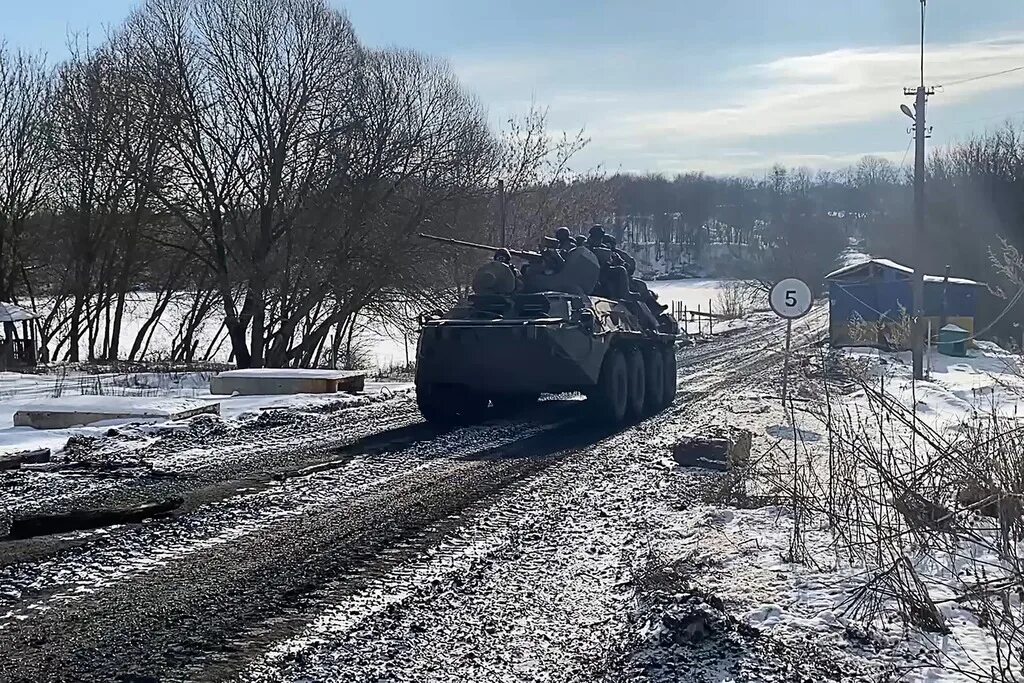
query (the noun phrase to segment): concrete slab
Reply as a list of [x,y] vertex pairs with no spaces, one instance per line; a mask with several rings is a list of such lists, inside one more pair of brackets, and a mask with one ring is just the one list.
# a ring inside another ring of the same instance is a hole
[[14,425],[43,429],[62,429],[114,420],[166,421],[185,419],[201,413],[219,414],[219,403],[189,399],[95,396],[74,396],[70,397],[29,402],[19,407],[13,418]]
[[218,395],[276,395],[280,394],[333,393],[340,391],[355,393],[363,390],[365,383],[365,373],[354,371],[305,369],[284,369],[262,368],[225,371],[212,377],[210,383],[210,393]]

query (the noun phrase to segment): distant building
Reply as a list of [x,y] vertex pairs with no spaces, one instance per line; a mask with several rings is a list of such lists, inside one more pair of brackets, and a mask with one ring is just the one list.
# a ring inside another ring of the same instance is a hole
[[[877,258],[846,266],[827,275],[830,309],[829,329],[831,346],[873,346],[881,348],[904,350],[909,348],[909,318],[912,308],[911,268],[887,259]],[[973,335],[979,293],[985,284],[969,279],[945,276],[924,275],[924,312],[926,323],[930,322],[934,338],[944,325],[953,324]]]

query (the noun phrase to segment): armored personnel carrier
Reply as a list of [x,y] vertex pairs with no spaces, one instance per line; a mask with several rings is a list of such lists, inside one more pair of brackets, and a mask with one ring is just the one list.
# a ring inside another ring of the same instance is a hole
[[[469,423],[483,418],[490,404],[499,410],[518,410],[536,401],[542,393],[582,392],[594,417],[609,425],[625,424],[660,411],[670,405],[676,394],[675,325],[670,319],[655,320],[639,300],[619,300],[592,295],[598,287],[597,261],[583,249],[566,252],[565,265],[557,274],[543,271],[544,254],[501,249],[451,239],[420,235],[427,238],[475,248],[495,250],[497,258],[479,268],[473,282],[474,292],[449,311],[421,315],[415,380],[419,410],[430,423]],[[507,259],[511,255],[527,261],[527,273],[521,277]],[[554,276],[565,273],[563,281]]]

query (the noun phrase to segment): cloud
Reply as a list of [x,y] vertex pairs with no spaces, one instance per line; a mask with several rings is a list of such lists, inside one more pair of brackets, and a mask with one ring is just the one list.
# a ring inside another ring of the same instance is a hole
[[[552,128],[573,130],[584,127],[593,141],[583,160],[613,169],[674,171],[699,168],[712,172],[749,172],[769,167],[774,163],[834,168],[863,156],[855,150],[901,146],[908,123],[897,107],[910,100],[902,90],[919,82],[919,56],[916,44],[836,49],[817,53],[790,54],[744,65],[706,57],[688,68],[687,55],[660,48],[607,49],[577,48],[540,55],[455,61],[456,70],[490,107],[496,123],[527,108],[532,98],[549,108]],[[1024,65],[1024,33],[1013,33],[982,40],[928,45],[925,80],[930,85],[949,84],[932,100],[944,109],[978,100],[985,95],[1024,86],[1024,71],[962,83],[958,81]],[[898,163],[904,155],[903,149],[880,153]],[[860,137],[839,134],[850,130]]]
[[[615,135],[659,136],[694,141],[746,139],[752,137],[774,136],[864,122],[896,114],[904,86],[913,86],[919,81],[918,54],[911,46],[888,48],[845,49],[816,54],[786,57],[751,67],[747,84],[721,96],[733,101],[702,108],[661,109],[627,115]],[[990,40],[932,46],[926,54],[926,83],[937,85],[1024,65],[1024,33]],[[983,93],[1024,85],[1024,70],[999,77],[948,86],[941,93],[943,106],[967,101]]]

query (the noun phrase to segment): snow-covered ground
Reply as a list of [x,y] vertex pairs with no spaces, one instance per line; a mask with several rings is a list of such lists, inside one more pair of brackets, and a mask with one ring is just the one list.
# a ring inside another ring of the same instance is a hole
[[[660,303],[669,307],[669,313],[673,312],[677,306],[683,306],[688,311],[694,311],[719,313],[721,304],[719,300],[729,281],[721,279],[696,278],[692,279],[650,281],[645,284],[657,294]],[[738,329],[746,325],[741,321],[723,321],[715,320],[712,326],[712,332],[721,332]],[[700,327],[695,319],[680,324],[689,334],[696,334],[700,330],[706,331],[708,327],[707,320],[703,318]]]
[[[915,415],[923,426],[951,443],[962,437],[967,424],[1006,420],[1010,429],[1024,413],[1024,380],[1021,358],[983,341],[963,359],[930,353],[931,378],[913,384],[910,353],[886,353],[871,349],[845,349],[837,353],[866,383],[829,396],[834,422],[826,423],[820,377],[811,373],[796,384],[795,413],[783,412],[775,386],[728,397],[711,421],[752,431],[751,467],[738,487],[753,498],[742,504],[726,495],[693,505],[692,499],[666,509],[655,547],[667,561],[709,567],[697,584],[739,609],[733,613],[744,623],[794,643],[816,638],[898,670],[906,681],[998,680],[1000,666],[1022,676],[1020,655],[1006,663],[1006,649],[1022,643],[1004,644],[1000,661],[991,619],[986,620],[981,599],[963,597],[979,584],[1007,576],[1006,554],[1000,559],[998,527],[990,517],[962,511],[950,479],[935,476],[932,500],[947,510],[959,510],[955,529],[924,534],[898,506],[902,490],[933,490],[913,480],[939,461],[934,447],[915,438],[893,413],[879,422],[878,394]],[[900,557],[905,558],[947,628],[947,634],[905,624],[898,615],[907,611],[893,600],[891,589],[881,583],[877,592],[864,587]],[[879,481],[866,459],[851,459],[855,472],[839,472],[846,445],[830,449],[831,426],[848,430],[844,437],[886,443],[876,451],[887,459],[879,467],[909,470],[922,463],[904,483]],[[814,511],[830,493],[847,496],[855,486],[871,487],[871,494],[852,498],[862,504],[873,496],[882,501],[876,511],[854,523]],[[794,468],[800,475],[800,494],[820,501],[795,508],[786,501],[791,497]],[[1020,598],[1010,591],[1005,604],[1018,624],[1024,616]],[[880,596],[881,610],[857,613],[858,600]],[[836,479],[830,479],[830,459],[836,458]],[[800,510],[799,533],[794,533],[795,509]],[[958,461],[952,465],[957,473],[971,470]],[[922,450],[912,456],[910,443]],[[676,466],[666,454],[665,466]]]
[[[112,426],[141,422],[162,422],[158,411],[215,402],[219,404],[222,418],[231,421],[243,420],[269,409],[307,409],[330,404],[360,403],[393,393],[407,391],[411,385],[403,382],[367,382],[362,394],[306,394],[259,396],[219,396],[209,394],[209,380],[212,373],[129,373],[37,375],[2,372],[0,376],[0,455],[47,447],[57,453],[73,435],[100,436]],[[154,417],[147,419],[137,417],[105,421],[99,424],[68,429],[42,430],[13,426],[14,413],[23,408],[41,409],[60,408],[64,410],[85,409],[97,410],[105,406],[111,410],[119,410],[129,398],[134,409],[154,412]]]
[[[143,351],[143,358],[147,360],[159,360],[168,358],[180,334],[183,323],[191,313],[194,303],[189,293],[184,292],[173,297],[155,323],[147,327],[147,322],[157,302],[157,294],[141,292],[129,295],[126,300],[125,312],[119,347],[122,357],[128,354],[141,331],[145,328]],[[407,359],[414,360],[416,338],[408,338],[399,330],[360,319],[354,339],[354,354],[363,358],[370,370],[386,370],[407,365]],[[223,325],[223,317],[216,308],[202,323],[196,335],[198,356],[204,356],[209,349],[211,362],[227,363],[229,359],[230,347]],[[37,312],[45,315],[51,305],[45,300],[37,302]],[[83,338],[80,344],[80,354],[83,359],[87,356],[88,338]],[[53,342],[49,346],[52,359],[57,357],[58,350]],[[60,358],[66,351],[66,347],[59,350]]]
[[[955,427],[968,418],[997,415],[1004,418],[1024,417],[1024,366],[1019,355],[1008,353],[991,342],[977,341],[966,358],[952,357],[940,354],[933,349],[926,359],[927,381],[912,383],[912,361],[910,352],[888,353],[869,348],[848,349],[845,354],[849,359],[862,364],[875,378],[878,388],[884,387],[886,394],[908,408],[917,400],[917,418],[940,430]],[[847,403],[852,406],[868,407],[864,392],[856,392]]]

